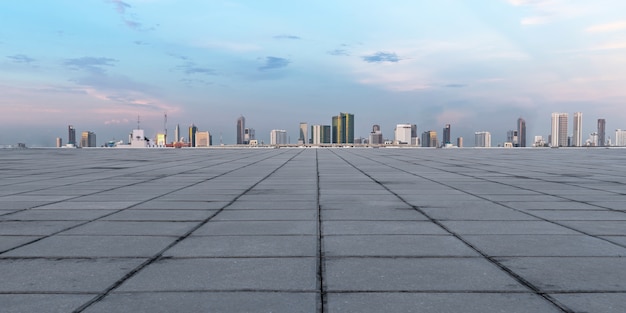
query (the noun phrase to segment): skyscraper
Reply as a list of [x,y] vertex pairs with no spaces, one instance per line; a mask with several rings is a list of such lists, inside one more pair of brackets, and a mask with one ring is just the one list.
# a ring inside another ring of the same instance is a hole
[[568,113],[558,113],[554,112],[556,113],[552,113],[551,138],[550,143],[552,147],[566,147],[568,144],[567,127]]
[[446,124],[444,127],[443,132],[443,140],[442,145],[451,144],[451,126],[450,124]]
[[190,145],[190,147],[196,147],[196,133],[198,130],[195,124],[191,124],[189,127],[188,132],[188,141]]
[[309,143],[308,130],[308,124],[305,122],[301,122],[299,128],[299,135],[298,144],[307,144]]
[[422,133],[422,137],[421,144],[422,147],[437,147],[438,145],[437,135],[436,131],[426,131]]
[[572,146],[579,147],[583,146],[582,127],[582,112],[576,112],[574,113],[573,126],[573,139]]
[[236,143],[239,144],[244,144],[245,138],[244,139],[245,133],[245,118],[242,116],[240,116],[237,120],[237,136]]
[[348,143],[354,143],[354,115],[349,113],[341,113],[337,116],[333,116],[332,121],[332,143],[337,143],[341,144]]
[[626,130],[618,129],[617,129],[615,133],[615,146],[626,146]]
[[287,144],[287,132],[284,130],[276,130],[276,129],[271,131],[270,136],[270,144],[272,145],[276,145]]
[[331,142],[331,138],[330,140],[331,134],[330,125],[311,125],[311,143],[314,144],[326,144]]
[[491,136],[490,132],[484,131],[480,131],[482,132],[475,132],[475,147],[491,147]]
[[521,147],[525,147],[527,146],[526,123],[524,119],[520,117],[517,121],[518,142],[518,146]]
[[173,141],[175,142],[179,142],[180,140],[180,127],[178,123],[175,129],[175,137]]
[[519,137],[518,135],[518,131],[516,130],[509,130],[507,133],[507,142],[509,142],[514,146],[518,146]]
[[372,131],[369,136],[369,144],[373,144],[374,145],[379,144],[383,144],[383,136],[381,131],[380,130],[380,126],[375,124],[372,128]]
[[411,141],[412,135],[411,137],[412,131],[412,125],[410,124],[397,124],[394,132],[395,138],[395,140],[394,140],[396,144],[411,144],[412,140]]
[[606,125],[606,120],[604,119],[598,119],[597,124],[598,142],[598,146],[602,147],[605,146],[606,140],[606,135],[605,131]]
[[96,134],[90,131],[83,131],[81,137],[81,147],[96,147]]
[[250,144],[252,140],[255,140],[255,130],[252,128],[245,128],[244,131],[244,137],[243,144]]
[[68,125],[68,145],[76,145],[76,131],[73,125]]
[[208,147],[212,145],[212,137],[209,131],[197,131],[195,135],[195,140],[196,146],[194,147]]

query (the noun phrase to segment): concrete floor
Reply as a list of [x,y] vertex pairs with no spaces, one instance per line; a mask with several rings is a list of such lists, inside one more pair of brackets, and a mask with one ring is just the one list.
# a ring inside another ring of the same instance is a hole
[[455,312],[626,312],[626,149],[277,149],[51,149],[0,150],[0,312]]

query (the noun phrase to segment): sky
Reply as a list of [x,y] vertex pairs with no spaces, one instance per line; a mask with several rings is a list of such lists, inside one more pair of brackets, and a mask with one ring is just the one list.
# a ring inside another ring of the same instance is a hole
[[375,1],[363,0],[317,1],[123,0],[0,1],[0,145],[24,142],[31,146],[54,146],[56,136],[67,142],[67,125],[74,125],[78,132],[95,131],[99,145],[110,140],[127,140],[129,132],[139,124],[152,137],[163,130],[166,113],[168,133],[172,135],[177,124],[185,131],[191,123],[212,133],[214,144],[235,144],[236,120],[242,114],[246,119],[246,127],[255,128],[258,141],[268,142],[271,129],[286,129],[292,142],[296,143],[299,123],[330,124],[332,116],[344,111],[355,114],[355,137],[368,137],[373,124],[379,124],[385,138],[392,139],[395,124],[415,123],[419,133],[433,129],[441,135],[444,124],[452,124],[452,138],[463,136],[466,145],[472,145],[475,131],[491,131],[493,145],[506,141],[506,131],[515,128],[518,117],[526,119],[529,145],[536,134],[548,139],[551,112],[569,112],[571,122],[574,112],[583,112],[583,138],[595,131],[597,118],[606,118],[607,136],[614,137],[614,129],[626,127],[626,0],[406,0]]

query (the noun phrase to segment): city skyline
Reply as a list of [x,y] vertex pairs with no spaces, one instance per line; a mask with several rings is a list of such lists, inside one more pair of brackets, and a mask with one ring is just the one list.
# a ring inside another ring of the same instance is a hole
[[[520,115],[527,121],[527,137],[550,135],[550,112],[585,112],[582,136],[598,131],[594,120],[607,118],[607,137],[616,129],[626,129],[625,94],[621,88],[626,81],[625,35],[626,29],[626,3],[620,1],[498,0],[486,2],[463,1],[366,3],[356,1],[300,3],[237,1],[218,2],[190,1],[182,5],[170,0],[119,0],[63,1],[47,2],[0,2],[0,16],[5,30],[0,32],[0,126],[0,144],[23,142],[36,146],[52,146],[68,124],[97,134],[100,141],[125,139],[139,114],[147,136],[162,132],[162,115],[168,113],[170,126],[195,124],[213,134],[223,134],[223,143],[236,143],[232,122],[241,114],[247,116],[259,139],[268,142],[271,129],[284,129],[295,135],[300,120],[312,125],[327,125],[327,115],[348,111],[358,115],[354,136],[367,138],[376,123],[384,134],[391,134],[397,123],[413,123],[421,130],[442,130],[445,124],[453,125],[454,137],[471,138],[476,130],[490,130],[493,142],[503,142]],[[317,23],[321,15],[328,23]]]

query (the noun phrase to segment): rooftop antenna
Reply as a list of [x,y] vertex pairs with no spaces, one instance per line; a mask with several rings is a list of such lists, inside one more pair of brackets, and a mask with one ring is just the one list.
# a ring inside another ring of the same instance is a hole
[[137,119],[137,129],[140,129],[140,117],[138,114]]
[[222,133],[220,130],[220,145],[223,145],[222,138]]

